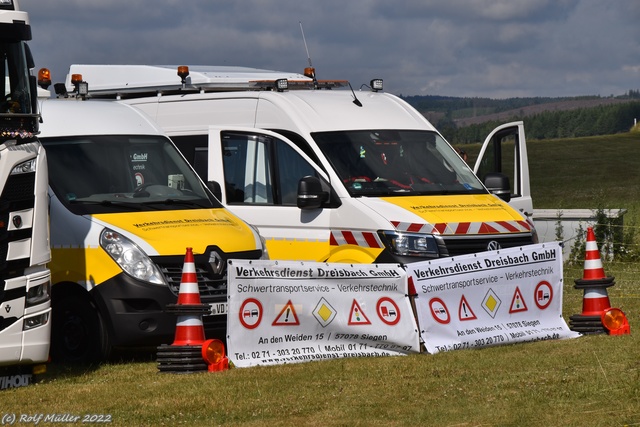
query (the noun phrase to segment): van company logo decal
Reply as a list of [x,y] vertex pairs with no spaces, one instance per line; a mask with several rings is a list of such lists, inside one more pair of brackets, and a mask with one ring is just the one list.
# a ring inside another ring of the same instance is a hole
[[133,153],[132,156],[132,162],[146,162],[148,159],[148,153]]
[[173,220],[153,221],[132,224],[135,228],[166,227],[170,227],[190,225],[234,225],[233,221],[228,219],[210,218],[195,218],[193,219],[177,219]]

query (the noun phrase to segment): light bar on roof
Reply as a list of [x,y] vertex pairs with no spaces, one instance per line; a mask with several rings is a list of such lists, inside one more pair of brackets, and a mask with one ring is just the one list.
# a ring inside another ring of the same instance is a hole
[[277,91],[283,91],[288,89],[288,80],[286,79],[277,79],[275,82],[275,86]]

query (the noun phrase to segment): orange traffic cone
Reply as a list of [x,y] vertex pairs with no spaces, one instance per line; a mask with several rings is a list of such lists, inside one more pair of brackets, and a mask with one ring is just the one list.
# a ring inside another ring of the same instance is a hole
[[[570,316],[570,329],[579,332],[589,334],[612,333],[609,323],[604,321],[612,317],[610,314],[612,310],[606,288],[615,285],[614,277],[606,276],[603,267],[594,232],[592,227],[588,227],[585,255],[583,278],[575,280],[574,289],[584,289],[582,314]],[[616,316],[619,320],[619,314],[620,310],[616,309]]]
[[589,316],[600,316],[603,311],[611,307],[606,288],[615,284],[613,277],[606,277],[602,263],[594,232],[592,227],[588,227],[587,232],[587,236],[583,276],[582,280],[576,280],[576,289],[584,289],[583,306],[582,315]]
[[210,306],[201,304],[194,261],[193,257],[192,248],[188,247],[185,257],[177,304],[172,310],[178,314],[176,329],[175,339],[172,345],[176,346],[193,345],[202,345],[205,340],[204,326],[201,315],[210,311]]
[[205,371],[209,370],[209,363],[204,359],[202,354],[205,337],[202,315],[210,312],[210,305],[201,303],[192,248],[188,247],[186,251],[177,304],[167,304],[166,311],[177,315],[177,322],[174,342],[170,346],[164,345],[157,348],[158,369],[163,372],[172,372],[185,373]]
[[191,304],[189,305],[197,304],[201,304],[196,272],[192,248],[187,247],[182,272],[177,304],[180,305]]
[[587,239],[585,247],[585,260],[584,265],[583,280],[590,280],[605,279],[605,274],[595,236],[595,234],[592,227],[587,227]]

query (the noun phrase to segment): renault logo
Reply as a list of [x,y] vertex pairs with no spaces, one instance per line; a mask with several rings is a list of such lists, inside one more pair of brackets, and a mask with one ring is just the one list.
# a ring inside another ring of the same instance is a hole
[[487,245],[487,250],[489,251],[493,251],[501,249],[500,243],[492,239]]
[[225,265],[222,258],[219,254],[215,252],[211,252],[210,255],[209,259],[209,263],[214,273],[219,275],[220,273],[221,275],[224,270]]

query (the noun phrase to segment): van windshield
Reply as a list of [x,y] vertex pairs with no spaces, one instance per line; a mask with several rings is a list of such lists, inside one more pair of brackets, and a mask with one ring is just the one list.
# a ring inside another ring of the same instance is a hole
[[435,132],[407,130],[357,130],[314,133],[312,136],[352,196],[374,196],[436,194],[473,194],[486,193],[484,187],[466,164],[443,138]]
[[50,186],[57,196],[65,205],[86,206],[80,209],[92,213],[113,212],[115,207],[123,207],[138,210],[181,209],[221,207],[216,199],[210,196],[202,183],[168,138],[159,136],[115,135],[41,138],[47,154]]

